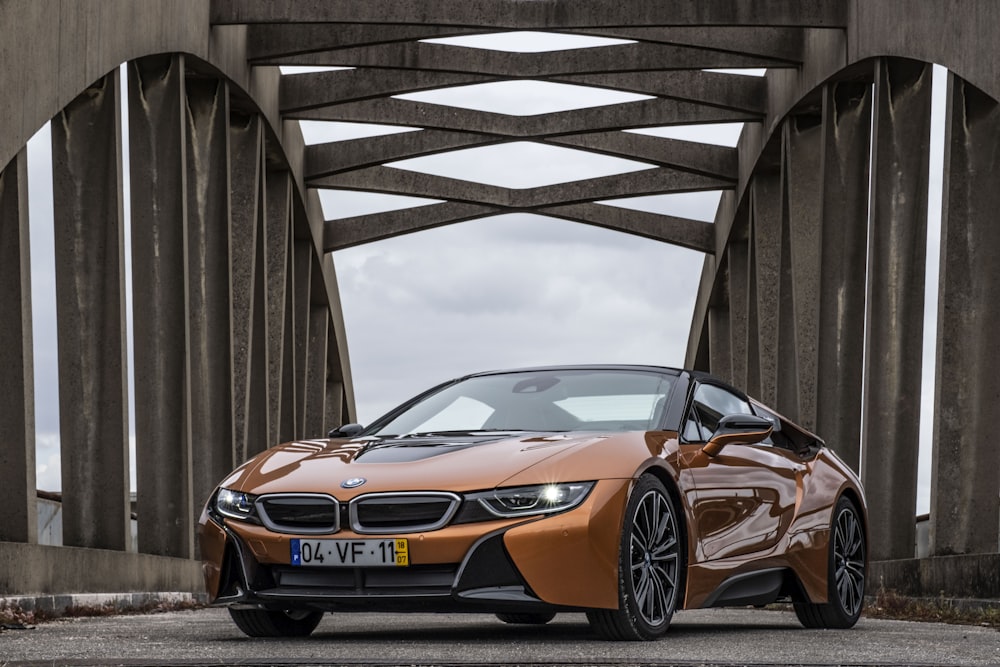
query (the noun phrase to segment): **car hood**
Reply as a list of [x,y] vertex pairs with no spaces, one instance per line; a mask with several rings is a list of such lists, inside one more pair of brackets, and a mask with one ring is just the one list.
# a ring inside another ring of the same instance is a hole
[[[503,485],[505,481],[558,455],[607,439],[607,434],[592,433],[537,434],[416,437],[381,439],[372,438],[295,441],[268,450],[235,471],[221,485],[257,494],[284,492],[329,493],[344,501],[366,492],[391,491],[451,490],[461,492],[492,488]],[[353,489],[341,487],[343,481],[365,479],[361,486]]]

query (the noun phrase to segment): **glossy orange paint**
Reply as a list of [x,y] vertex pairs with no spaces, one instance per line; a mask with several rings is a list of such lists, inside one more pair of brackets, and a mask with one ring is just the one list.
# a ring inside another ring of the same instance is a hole
[[505,546],[532,590],[545,602],[560,605],[615,609],[618,605],[618,545],[624,508],[632,480],[604,480],[598,484],[582,506],[572,511],[523,525],[506,532],[504,540]]

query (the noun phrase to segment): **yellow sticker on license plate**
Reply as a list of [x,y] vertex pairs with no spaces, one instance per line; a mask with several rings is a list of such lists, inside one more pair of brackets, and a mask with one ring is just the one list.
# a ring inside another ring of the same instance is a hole
[[366,567],[409,566],[408,540],[404,538],[388,538],[384,539],[290,539],[291,555],[291,565],[296,566],[335,567]]

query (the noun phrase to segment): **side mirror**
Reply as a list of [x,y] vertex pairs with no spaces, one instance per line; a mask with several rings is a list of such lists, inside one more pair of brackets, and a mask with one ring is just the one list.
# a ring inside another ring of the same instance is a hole
[[706,443],[702,450],[708,457],[713,457],[719,454],[726,445],[733,444],[756,444],[767,438],[773,430],[773,423],[768,419],[751,415],[734,414],[723,417],[711,439]]
[[361,433],[365,428],[362,424],[351,423],[349,424],[345,424],[337,428],[330,430],[328,434],[328,438],[348,438],[353,437]]

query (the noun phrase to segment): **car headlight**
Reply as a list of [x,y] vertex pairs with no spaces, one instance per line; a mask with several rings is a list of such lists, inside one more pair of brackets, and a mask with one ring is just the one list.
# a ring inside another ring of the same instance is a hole
[[243,520],[253,519],[256,515],[255,503],[257,496],[249,493],[222,488],[220,488],[215,499],[214,506],[217,512],[222,515],[228,517]]
[[477,501],[488,511],[495,516],[505,518],[566,511],[580,504],[594,486],[594,482],[577,482],[575,483],[549,484],[503,488],[466,495],[467,500]]

